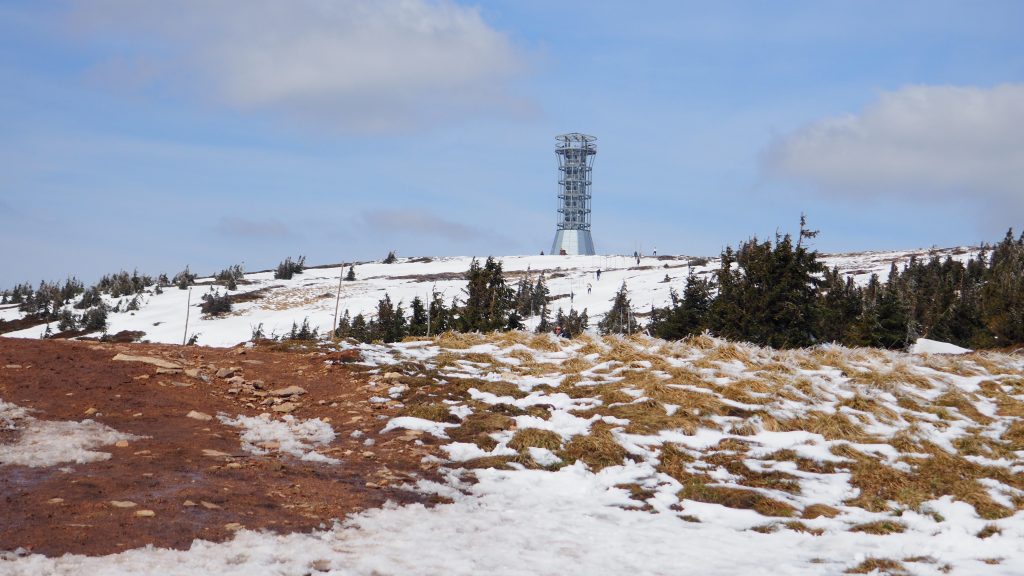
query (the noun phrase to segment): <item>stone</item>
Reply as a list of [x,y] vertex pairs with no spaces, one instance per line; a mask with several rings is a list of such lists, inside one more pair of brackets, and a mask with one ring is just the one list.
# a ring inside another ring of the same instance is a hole
[[241,464],[237,462],[231,462],[226,465],[226,468],[233,469],[238,469],[242,468],[242,464]]
[[179,368],[166,368],[158,367],[156,370],[156,374],[160,375],[161,374],[176,375],[182,373],[182,370]]
[[204,456],[209,457],[230,457],[231,455],[223,452],[211,449],[203,449],[202,452]]
[[84,413],[86,416],[90,416],[95,414],[99,411],[95,408],[93,407],[89,407]]
[[112,500],[109,504],[117,508],[132,508],[138,505],[134,502],[130,501],[126,501]]
[[201,500],[200,503],[204,508],[211,510],[217,510],[222,509],[222,507],[214,503],[203,500]]
[[147,380],[151,377],[149,376],[151,375],[145,374],[133,377],[133,380]]
[[119,353],[113,357],[113,361],[139,362],[148,364],[167,369],[181,369],[182,366],[176,363],[160,358],[145,356],[138,356],[123,354]]
[[196,503],[190,500],[186,500],[183,504],[183,506],[188,507],[195,507],[196,505]]
[[193,387],[193,384],[189,382],[182,382],[178,381],[180,382],[172,382],[173,386],[183,388]]
[[48,500],[48,504],[57,505],[55,504],[60,504],[64,502],[63,498],[56,497]]
[[268,450],[278,450],[280,447],[280,441],[266,441],[258,444],[259,447]]
[[115,447],[121,448],[125,448],[129,446],[129,442],[125,440],[120,440],[115,443]]
[[224,525],[224,529],[231,531],[238,531],[244,529],[244,527],[241,523],[233,522]]
[[135,516],[140,517],[153,517],[156,515],[154,511],[146,509],[142,509],[135,512]]
[[402,375],[400,373],[394,372],[388,372],[383,375],[382,379],[387,381],[388,380],[393,380],[400,379]]
[[264,386],[264,382],[261,380],[251,380],[253,381],[249,381],[246,383],[256,389],[262,389]]
[[270,395],[280,397],[284,397],[300,395],[306,394],[308,392],[305,389],[299,386],[292,385],[287,387],[273,390],[269,392]]
[[241,386],[245,384],[245,379],[240,376],[233,376],[225,380],[229,385],[236,386]]
[[189,368],[184,370],[184,374],[189,377],[199,379],[200,375],[199,369],[195,368]]
[[283,403],[273,406],[272,409],[274,412],[285,413],[289,413],[293,411],[299,407],[291,402],[283,402]]
[[209,421],[214,418],[212,416],[205,413],[192,410],[186,416],[186,417],[194,419],[201,421]]
[[215,374],[217,378],[222,378],[220,379],[228,378],[234,375],[234,370],[227,368],[222,368],[217,370],[216,374]]
[[5,364],[5,369],[20,369],[23,367],[19,364],[7,364],[6,366]]

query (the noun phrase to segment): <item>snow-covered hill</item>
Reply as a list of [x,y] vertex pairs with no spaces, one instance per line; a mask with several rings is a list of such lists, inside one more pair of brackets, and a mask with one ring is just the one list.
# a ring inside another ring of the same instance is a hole
[[[305,319],[322,333],[329,332],[334,322],[340,265],[310,268],[290,280],[275,280],[271,271],[248,273],[236,292],[257,292],[258,299],[236,304],[230,314],[217,318],[202,317],[198,308],[202,294],[222,287],[212,285],[212,278],[200,278],[191,293],[171,287],[156,295],[150,288],[142,297],[139,311],[110,313],[107,331],[112,334],[125,330],[145,332],[144,340],[162,343],[181,343],[186,336],[186,309],[189,317],[187,335],[198,334],[198,344],[213,346],[231,346],[250,339],[254,327],[263,324],[264,333],[280,335]],[[609,310],[614,293],[625,281],[634,307],[639,313],[668,303],[671,288],[681,292],[690,269],[697,274],[708,274],[718,268],[719,260],[682,256],[641,257],[639,263],[631,256],[511,256],[500,258],[511,285],[522,275],[544,273],[553,298],[550,312],[586,309],[593,325]],[[372,316],[378,302],[387,292],[393,301],[407,304],[417,296],[426,301],[433,290],[444,294],[446,302],[461,295],[465,285],[463,274],[469,267],[472,257],[402,258],[396,263],[367,262],[355,264],[356,282],[341,282],[341,311]],[[822,259],[830,267],[835,266],[862,284],[875,272],[884,280],[892,262],[902,263],[914,256],[925,258],[933,254],[966,260],[977,251],[971,247],[934,250],[867,252],[827,255]],[[45,325],[5,334],[4,336],[38,338],[45,332]],[[15,306],[0,308],[0,320],[12,320],[21,317]],[[526,322],[531,328],[538,321],[534,317]],[[115,306],[118,300],[107,298],[108,305]],[[595,273],[602,270],[600,281]]]

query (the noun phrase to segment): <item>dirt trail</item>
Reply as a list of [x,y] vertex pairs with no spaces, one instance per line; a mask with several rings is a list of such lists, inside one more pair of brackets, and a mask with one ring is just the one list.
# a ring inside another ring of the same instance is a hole
[[[432,477],[432,468],[420,462],[425,455],[436,452],[436,442],[415,432],[377,434],[392,412],[368,401],[375,393],[366,375],[348,365],[327,363],[325,355],[161,345],[46,341],[0,338],[0,399],[30,409],[39,420],[93,420],[143,439],[97,449],[113,456],[101,462],[35,468],[0,464],[0,550],[27,549],[52,556],[70,552],[97,556],[148,545],[186,549],[196,537],[216,542],[229,538],[239,527],[287,532],[312,530],[359,510],[382,505],[387,500],[403,503],[423,500],[422,496],[397,488],[401,484]],[[232,416],[289,412],[297,418],[328,418],[338,437],[322,453],[342,461],[337,465],[308,462],[275,452],[263,457],[242,452],[238,429],[213,420],[199,420],[185,416],[191,411]],[[183,367],[179,370],[136,361],[113,361],[117,354],[160,358]],[[299,385],[306,394],[276,398],[269,391]],[[111,501],[130,501],[135,507],[118,508]],[[139,510],[152,510],[153,516],[136,516]],[[6,435],[0,442],[16,442],[15,435]]]

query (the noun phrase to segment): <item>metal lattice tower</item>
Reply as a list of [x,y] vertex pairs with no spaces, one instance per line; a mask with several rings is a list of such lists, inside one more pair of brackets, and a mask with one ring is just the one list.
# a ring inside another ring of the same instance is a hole
[[569,133],[556,136],[557,143],[555,152],[559,163],[558,219],[551,254],[582,255],[594,255],[595,251],[591,233],[591,172],[596,149],[595,143],[596,137],[579,133]]

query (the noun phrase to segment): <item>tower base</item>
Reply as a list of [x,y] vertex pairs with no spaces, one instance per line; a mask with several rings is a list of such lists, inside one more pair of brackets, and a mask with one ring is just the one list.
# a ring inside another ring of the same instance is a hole
[[550,254],[555,255],[560,255],[563,250],[565,255],[592,255],[596,254],[590,230],[558,229],[556,233]]

